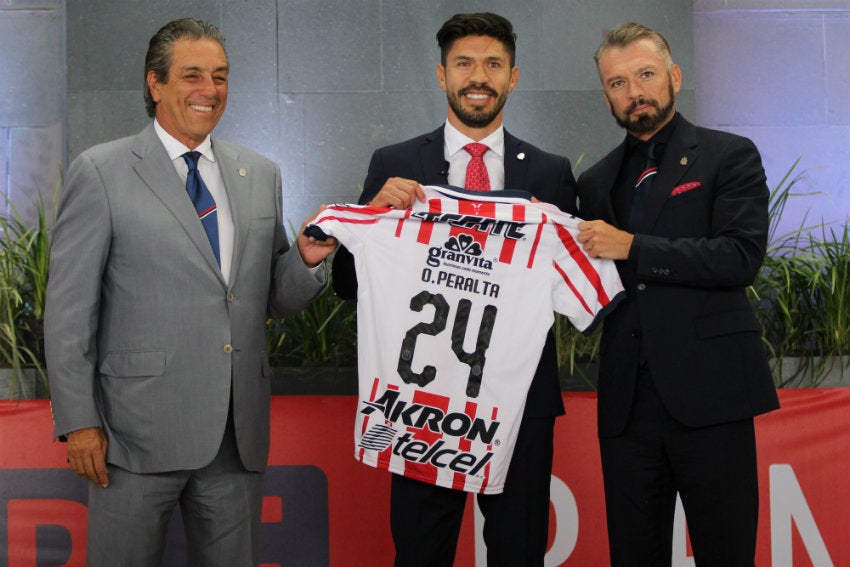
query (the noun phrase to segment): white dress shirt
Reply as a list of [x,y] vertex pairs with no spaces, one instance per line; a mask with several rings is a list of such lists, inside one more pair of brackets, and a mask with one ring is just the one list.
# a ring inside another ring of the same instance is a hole
[[[444,156],[449,165],[448,184],[458,187],[465,187],[466,169],[471,157],[469,153],[463,149],[465,145],[476,141],[461,133],[446,120],[444,132]],[[498,129],[478,142],[488,146],[489,150],[482,156],[488,172],[491,190],[501,190],[505,188],[504,159],[504,127],[500,125]]]
[[[216,204],[218,225],[220,266],[225,282],[229,283],[229,277],[232,260],[234,237],[234,226],[229,201],[219,167],[212,150],[210,134],[195,150],[202,154],[198,162],[198,169],[201,176]],[[168,133],[154,120],[155,131],[162,142],[178,174],[185,185],[188,172],[188,167],[183,158],[183,154],[191,150]]]

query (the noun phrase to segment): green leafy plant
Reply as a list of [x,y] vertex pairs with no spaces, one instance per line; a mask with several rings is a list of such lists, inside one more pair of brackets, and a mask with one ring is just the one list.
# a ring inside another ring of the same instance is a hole
[[841,356],[850,354],[850,224],[845,223],[839,231],[830,228],[828,238],[826,235],[812,243],[822,259],[822,269],[816,282],[815,304],[820,307],[821,316],[816,326],[822,339],[820,352]]
[[[6,198],[7,212],[0,216],[0,366],[11,369],[10,397],[15,397],[22,388],[24,369],[34,369],[46,390],[43,323],[50,250],[50,239],[47,209],[39,193],[34,202],[36,214],[34,223],[27,222],[10,200]],[[53,194],[51,218],[55,218],[57,194],[62,182],[61,178]]]
[[796,187],[804,177],[805,171],[795,174],[799,158],[791,167],[771,195],[770,208],[771,229],[767,256],[749,293],[762,327],[763,340],[768,351],[778,386],[817,386],[834,367],[844,373],[850,348],[850,229],[847,221],[838,229],[824,225],[806,226],[805,217],[798,229],[778,235],[778,222],[790,198],[817,194],[797,192]]
[[330,285],[319,297],[299,314],[267,322],[267,349],[271,365],[276,366],[317,366],[321,365],[352,366],[356,364],[356,302],[343,300],[335,296]]
[[594,377],[587,368],[588,363],[592,364],[598,362],[602,325],[598,326],[590,335],[585,335],[574,326],[566,316],[556,313],[554,327],[558,367],[564,371],[577,378],[579,383],[595,390],[595,381]]

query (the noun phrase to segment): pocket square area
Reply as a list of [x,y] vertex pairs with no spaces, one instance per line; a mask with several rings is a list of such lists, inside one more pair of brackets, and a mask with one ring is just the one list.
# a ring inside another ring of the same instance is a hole
[[677,186],[671,191],[670,196],[675,196],[697,188],[701,186],[701,182],[690,182]]

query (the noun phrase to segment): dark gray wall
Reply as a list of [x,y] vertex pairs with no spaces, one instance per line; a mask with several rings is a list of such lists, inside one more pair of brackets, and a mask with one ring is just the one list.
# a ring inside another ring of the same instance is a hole
[[64,158],[65,98],[64,3],[60,0],[0,0],[0,68],[4,76],[0,80],[0,211],[7,212],[5,197],[9,198],[25,218],[33,218],[33,200],[38,192],[48,200],[58,181]]
[[377,147],[432,130],[446,119],[446,101],[434,75],[439,56],[434,36],[441,23],[457,12],[492,10],[509,18],[517,28],[520,81],[506,108],[506,127],[513,133],[545,149],[577,160],[584,153],[584,167],[598,158],[622,137],[602,101],[592,55],[605,30],[628,18],[643,22],[666,33],[686,74],[681,106],[686,115],[694,116],[692,24],[692,3],[680,0],[628,2],[623,0],[437,1],[409,0],[222,0],[167,1],[69,0],[67,4],[68,94],[68,148],[69,160],[91,145],[137,132],[147,122],[141,95],[143,59],[149,37],[167,20],[188,15],[215,22],[225,35],[232,68],[229,105],[215,135],[253,148],[279,163],[283,172],[285,216],[296,226],[321,203],[354,200],[364,179],[371,152]]
[[520,83],[507,104],[507,129],[550,151],[565,154],[585,169],[623,136],[604,107],[591,55],[606,29],[629,18],[653,26],[667,36],[686,79],[680,107],[685,115],[704,125],[739,132],[754,139],[762,151],[771,187],[799,155],[808,172],[802,188],[822,193],[785,211],[791,227],[809,206],[812,219],[842,220],[850,211],[850,111],[846,101],[850,78],[850,0],[531,0],[527,1],[315,0],[0,0],[0,140],[0,194],[9,196],[25,214],[31,209],[27,197],[37,190],[46,195],[56,184],[61,166],[88,146],[139,131],[147,122],[141,95],[143,58],[149,37],[169,19],[190,15],[216,22],[226,35],[233,69],[229,107],[215,134],[258,150],[278,162],[283,170],[286,217],[296,225],[320,203],[355,199],[372,149],[434,128],[445,119],[445,98],[434,77],[438,56],[434,35],[440,24],[457,11],[493,10],[510,18],[517,28]]

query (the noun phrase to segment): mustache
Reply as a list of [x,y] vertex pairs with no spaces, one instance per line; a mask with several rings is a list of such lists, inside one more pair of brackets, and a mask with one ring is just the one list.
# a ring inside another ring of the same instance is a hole
[[498,94],[495,90],[488,86],[484,84],[473,84],[460,90],[459,93],[462,96],[467,94],[472,91],[486,92],[489,95],[496,97]]
[[633,101],[626,110],[626,113],[630,113],[637,109],[640,105],[648,105],[652,106],[657,109],[659,109],[659,105],[656,100],[646,99],[642,97]]

